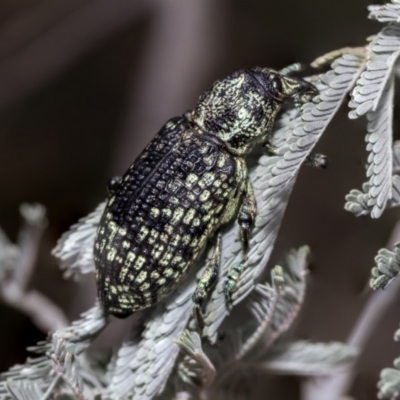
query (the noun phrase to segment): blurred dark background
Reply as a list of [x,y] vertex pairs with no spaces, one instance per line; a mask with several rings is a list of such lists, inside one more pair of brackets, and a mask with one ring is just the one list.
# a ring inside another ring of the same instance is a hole
[[[95,291],[91,276],[79,283],[64,281],[50,252],[57,239],[72,223],[92,210],[106,196],[105,183],[110,176],[122,173],[167,119],[192,108],[198,97],[214,80],[241,68],[259,65],[280,68],[297,61],[308,63],[324,53],[346,46],[364,46],[367,37],[379,30],[381,25],[367,20],[367,2],[363,0],[339,1],[185,0],[0,0],[0,225],[14,241],[20,222],[18,207],[21,202],[39,202],[47,206],[49,225],[42,243],[32,285],[52,299],[73,319],[93,304]],[[364,181],[365,146],[364,142],[365,120],[349,121],[344,108],[331,125],[316,149],[328,155],[332,161],[327,172],[303,167],[290,202],[272,259],[279,261],[287,249],[305,244],[310,245],[313,255],[307,298],[295,332],[296,337],[318,341],[345,340],[370,293],[365,290],[376,251],[385,245],[399,214],[398,210],[389,210],[378,220],[354,217],[343,209],[345,195]],[[352,393],[358,399],[374,399],[379,369],[391,364],[400,351],[392,338],[399,321],[400,306],[398,302],[387,309],[360,361]],[[0,303],[0,371],[26,359],[25,347],[45,337],[26,316]],[[272,378],[276,399],[298,399],[295,379]]]

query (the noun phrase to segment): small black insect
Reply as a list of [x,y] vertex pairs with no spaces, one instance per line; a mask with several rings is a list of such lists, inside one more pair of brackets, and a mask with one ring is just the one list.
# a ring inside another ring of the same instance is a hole
[[[206,246],[208,239],[217,235],[215,250],[193,296],[197,319],[201,325],[201,309],[210,289],[216,281],[220,259],[221,237],[217,229],[238,214],[244,258],[248,250],[249,236],[256,213],[256,202],[251,183],[248,178],[245,157],[257,143],[265,143],[285,99],[292,98],[297,106],[310,101],[317,93],[317,89],[311,84],[299,78],[288,76],[289,67],[279,72],[265,68],[258,67],[238,71],[224,79],[215,82],[212,87],[201,96],[194,110],[169,120],[122,177],[112,179],[109,185],[109,199],[96,234],[94,249],[94,256],[99,297],[105,310],[118,317],[126,317],[135,311],[152,306],[168,295],[177,287]],[[241,267],[236,266],[230,273],[225,286],[225,294],[229,297],[241,272]]]

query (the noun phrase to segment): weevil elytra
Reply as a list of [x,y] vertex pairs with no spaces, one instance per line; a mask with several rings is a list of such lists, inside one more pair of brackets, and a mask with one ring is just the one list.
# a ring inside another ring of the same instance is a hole
[[[256,203],[251,183],[247,176],[245,157],[255,145],[266,142],[277,115],[286,99],[291,98],[298,105],[311,101],[318,89],[306,81],[289,75],[291,67],[278,72],[271,69],[257,67],[238,71],[224,79],[215,82],[212,87],[201,96],[194,110],[168,121],[121,178],[114,178],[109,184],[109,199],[96,234],[94,252],[98,290],[100,301],[106,311],[118,317],[126,317],[135,311],[152,306],[172,292],[182,280],[204,249],[209,238],[218,235],[213,255],[209,262],[193,296],[194,307],[198,321],[201,325],[201,309],[209,291],[216,281],[220,259],[221,236],[218,232],[219,227],[237,215],[241,230],[243,257],[247,254],[250,233],[256,213]],[[227,278],[225,294],[229,298],[242,269],[235,266]]]

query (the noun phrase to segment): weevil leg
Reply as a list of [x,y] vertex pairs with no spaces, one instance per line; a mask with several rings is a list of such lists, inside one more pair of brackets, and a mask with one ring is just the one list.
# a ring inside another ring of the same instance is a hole
[[253,226],[256,213],[256,199],[254,194],[254,190],[252,186],[251,181],[247,179],[245,192],[243,201],[240,207],[238,216],[238,220],[241,230],[241,238],[243,258],[246,258],[248,250],[249,244],[250,231]]
[[194,304],[194,315],[196,319],[198,328],[200,332],[204,329],[203,306],[208,296],[208,294],[216,282],[217,281],[221,255],[221,246],[222,236],[221,232],[218,232],[215,246],[211,257],[207,264],[206,268],[200,280],[197,285],[196,289],[192,297],[192,300]]
[[[305,165],[312,166],[316,168],[325,169],[328,167],[329,163],[329,158],[323,154],[311,152],[307,158],[305,160],[303,164]],[[273,155],[277,155],[277,148],[269,143],[268,142],[264,144],[264,148],[268,154]]]
[[115,193],[119,187],[122,180],[123,179],[119,176],[116,176],[109,179],[107,188],[110,195],[115,194]]
[[229,271],[227,279],[225,283],[224,291],[226,300],[230,301],[231,294],[236,288],[237,282],[244,268],[244,264],[246,260],[249,246],[250,231],[253,226],[256,214],[256,200],[253,187],[249,179],[247,179],[245,193],[238,215],[238,220],[241,230],[242,256],[242,262],[237,264]]

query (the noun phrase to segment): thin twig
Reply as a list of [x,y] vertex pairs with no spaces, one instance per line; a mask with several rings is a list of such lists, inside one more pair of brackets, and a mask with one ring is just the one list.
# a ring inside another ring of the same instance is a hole
[[46,211],[44,207],[38,204],[31,205],[23,204],[20,209],[24,222],[19,234],[18,253],[10,274],[6,274],[0,281],[0,295],[2,300],[9,305],[30,316],[37,327],[45,332],[54,331],[68,326],[68,321],[63,311],[47,297],[35,290],[27,290],[28,284],[36,263],[37,254],[41,237],[44,230],[47,224]]
[[27,204],[22,204],[20,208],[20,212],[24,222],[18,236],[18,243],[20,251],[19,261],[14,270],[12,279],[19,287],[22,292],[25,291],[30,279],[36,263],[40,240],[44,231],[47,226],[46,211],[45,207],[39,204],[35,204],[31,205]]
[[57,384],[58,382],[58,381],[62,378],[58,375],[57,374],[51,383],[41,399],[39,400],[47,400],[50,396],[51,395],[53,390]]

